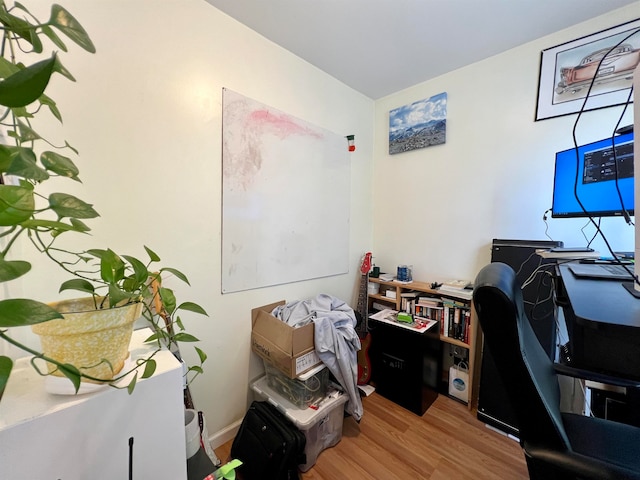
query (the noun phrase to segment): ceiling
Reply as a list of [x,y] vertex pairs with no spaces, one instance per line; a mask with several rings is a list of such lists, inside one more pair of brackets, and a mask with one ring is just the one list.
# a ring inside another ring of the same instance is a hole
[[205,0],[209,3],[262,35],[372,99],[377,99],[459,68],[476,62],[549,34],[637,1],[632,0],[260,0]]

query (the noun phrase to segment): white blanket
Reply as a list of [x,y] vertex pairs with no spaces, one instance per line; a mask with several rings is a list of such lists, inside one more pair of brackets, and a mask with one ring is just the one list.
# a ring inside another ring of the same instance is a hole
[[320,294],[316,297],[302,301],[296,301],[276,307],[272,313],[276,317],[292,326],[302,326],[312,321],[315,325],[315,348],[318,355],[332,373],[350,398],[345,407],[346,411],[354,417],[356,421],[360,421],[363,413],[363,408],[357,385],[357,352],[361,349],[361,344],[355,328],[357,322],[354,311],[345,302],[327,294]]

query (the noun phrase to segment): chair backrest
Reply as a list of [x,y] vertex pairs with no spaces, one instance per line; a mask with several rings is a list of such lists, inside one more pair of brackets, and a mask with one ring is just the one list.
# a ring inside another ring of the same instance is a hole
[[539,342],[525,313],[521,289],[513,269],[508,265],[496,262],[486,266],[479,272],[474,283],[473,300],[477,315],[484,334],[484,348],[489,348],[518,422],[521,445],[537,445],[564,450],[570,447],[563,425],[559,408],[560,394],[559,387],[552,363]]

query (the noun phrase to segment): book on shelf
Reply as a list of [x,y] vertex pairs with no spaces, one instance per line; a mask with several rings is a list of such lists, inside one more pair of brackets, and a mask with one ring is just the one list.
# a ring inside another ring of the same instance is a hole
[[389,273],[380,273],[379,277],[379,280],[388,282],[393,281],[394,277],[394,275]]
[[415,302],[416,304],[415,298],[411,298],[403,297],[401,295],[401,310],[405,312],[407,312],[413,314],[415,309]]
[[416,304],[414,307],[414,315],[421,318],[426,318],[437,321],[441,321],[443,314],[443,306],[427,306]]
[[467,280],[451,280],[443,282],[441,288],[446,288],[456,290],[465,290],[465,289],[469,290],[473,288],[473,283]]
[[417,302],[418,305],[431,306],[441,306],[441,301],[440,297],[426,296],[422,296],[418,297]]
[[470,306],[468,302],[467,302],[462,299],[458,299],[446,297],[441,297],[441,301],[443,305],[444,305],[463,308],[470,308]]
[[465,343],[469,344],[469,337],[471,317],[471,313],[469,307],[460,306],[453,303],[443,303],[443,310],[441,326],[441,335],[459,340]]
[[421,295],[423,295],[423,293],[418,291],[412,290],[408,291],[405,291],[401,292],[400,296],[406,298],[417,298]]
[[471,300],[472,298],[473,291],[472,289],[452,287],[448,287],[443,284],[442,286],[438,288],[439,292],[444,295],[448,295],[455,296],[467,300]]

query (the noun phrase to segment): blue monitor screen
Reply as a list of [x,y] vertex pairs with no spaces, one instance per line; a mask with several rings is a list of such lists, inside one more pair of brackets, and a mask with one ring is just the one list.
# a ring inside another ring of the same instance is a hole
[[[608,138],[578,147],[576,157],[576,149],[564,150],[556,154],[552,210],[552,217],[557,218],[584,217],[589,216],[598,217],[622,215],[625,209],[630,215],[634,215],[634,197],[633,132]],[[585,208],[585,212],[576,199],[576,194]],[[617,182],[616,179],[616,164],[614,157],[617,162]]]

